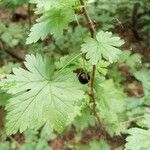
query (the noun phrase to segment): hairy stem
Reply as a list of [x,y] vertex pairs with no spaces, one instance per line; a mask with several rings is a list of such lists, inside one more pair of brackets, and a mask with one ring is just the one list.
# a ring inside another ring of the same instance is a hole
[[93,22],[90,17],[86,8],[85,7],[84,1],[82,0],[80,0],[81,5],[83,6],[82,9],[84,15],[86,20],[88,23],[89,28],[91,35],[92,38],[94,38],[95,34],[96,30],[95,32],[95,27]]
[[[95,32],[95,29],[94,24],[90,17],[86,8],[85,7],[84,1],[82,0],[80,0],[80,2],[83,7],[82,8],[83,14],[88,24],[89,29],[91,34],[91,37],[94,38],[96,30]],[[96,71],[96,65],[93,65],[92,77],[91,80],[90,91],[90,95],[93,96],[94,96],[94,82]],[[95,99],[93,102],[94,104]]]
[[[107,139],[109,136],[109,135],[105,129],[100,119],[100,118],[97,113],[96,108],[96,101],[94,93],[94,84],[96,72],[96,65],[93,65],[92,75],[91,79],[90,88],[90,95],[92,99],[93,106],[92,107],[92,112],[96,119],[100,128],[100,131],[101,133],[104,137],[105,138]],[[83,0],[80,0],[80,2],[82,6],[82,8],[83,14],[88,24],[89,30],[92,38],[95,38],[95,34],[96,32],[94,24],[88,13],[87,9],[86,8]]]

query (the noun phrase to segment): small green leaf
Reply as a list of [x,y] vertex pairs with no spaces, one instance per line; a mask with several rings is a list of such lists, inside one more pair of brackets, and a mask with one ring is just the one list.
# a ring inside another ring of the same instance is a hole
[[123,51],[119,58],[119,61],[117,62],[121,63],[125,63],[129,68],[133,70],[132,72],[134,72],[137,67],[139,67],[139,66],[141,63],[141,55],[136,53],[135,54],[131,54],[131,51],[124,50],[126,51]]
[[111,64],[110,63],[106,61],[101,60],[97,65],[97,69],[100,74],[106,75],[108,71],[107,67]]
[[99,141],[94,141],[90,142],[90,150],[110,150],[110,148],[108,144],[103,140],[102,139]]
[[30,3],[34,3],[38,5],[37,6],[36,12],[37,14],[42,13],[43,13],[50,10],[51,9],[56,9],[60,10],[58,9],[71,8],[71,10],[73,6],[75,6],[78,1],[79,0],[30,0]]
[[144,119],[143,122],[147,128],[148,127],[150,130],[150,113],[148,113],[144,115]]
[[126,139],[127,143],[125,145],[126,149],[124,150],[150,150],[150,130],[146,130],[138,128],[131,128],[133,129],[129,129],[128,133],[130,134]]
[[8,94],[4,91],[0,89],[0,106],[5,106],[7,104],[8,100],[8,99],[12,96]]
[[133,75],[137,78],[135,79],[137,79],[142,82],[143,87],[144,89],[144,93],[147,99],[148,98],[150,97],[150,71],[142,70],[137,72]]
[[6,24],[0,23],[0,34],[6,31],[7,29],[5,25]]
[[93,65],[97,64],[102,58],[102,57],[107,60],[111,63],[115,62],[118,58],[121,53],[121,51],[116,47],[120,47],[124,42],[118,37],[112,36],[112,34],[111,32],[107,32],[101,31],[97,33],[96,38],[97,39],[90,38],[86,39],[84,44],[82,44],[81,49],[82,52],[85,53],[86,53],[86,58],[89,59],[90,63]]
[[77,130],[81,131],[82,130],[90,126],[94,126],[95,124],[95,118],[92,116],[87,108],[83,108],[85,109],[81,110],[81,114],[75,118],[74,123],[73,123]]
[[28,38],[27,39],[26,44],[29,44],[37,42],[39,39],[44,40],[47,36],[51,34],[55,36],[54,37],[58,38],[59,37],[63,34],[63,30],[66,29],[67,29],[69,22],[73,21],[74,16],[74,12],[72,10],[68,9],[62,9],[56,10],[58,9],[53,9],[51,10],[46,12],[41,18],[37,19],[37,23],[33,25],[33,26],[30,31],[31,31]]
[[78,145],[75,150],[89,150],[89,146],[87,145]]

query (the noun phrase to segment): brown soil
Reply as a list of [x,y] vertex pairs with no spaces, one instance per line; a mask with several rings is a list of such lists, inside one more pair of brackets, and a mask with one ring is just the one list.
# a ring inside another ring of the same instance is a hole
[[65,149],[64,140],[58,137],[57,138],[53,140],[50,144],[53,150],[68,150],[66,147]]
[[3,125],[4,112],[4,109],[0,108],[0,130],[2,130],[4,126]]
[[146,41],[148,40],[143,36],[143,33],[139,33],[139,35],[138,35],[140,38],[138,41],[136,36],[135,38],[135,36],[132,29],[131,25],[127,24],[124,24],[120,26],[116,26],[116,29],[115,27],[114,32],[119,34],[122,39],[124,39],[125,42],[124,47],[125,50],[131,50],[131,51],[139,53],[147,57],[150,57],[150,46],[149,48]]
[[14,140],[16,140],[19,144],[23,144],[25,141],[24,135],[19,133],[18,133],[13,136]]

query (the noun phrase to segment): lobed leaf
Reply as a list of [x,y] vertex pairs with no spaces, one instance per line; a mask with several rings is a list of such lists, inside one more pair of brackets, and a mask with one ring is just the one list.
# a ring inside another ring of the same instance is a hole
[[129,131],[128,131],[130,135],[126,138],[127,144],[126,142],[125,147],[126,149],[124,150],[150,150],[150,130],[146,130],[138,128],[131,128],[133,129],[129,129]]
[[82,44],[81,49],[82,53],[86,53],[86,58],[89,59],[89,60],[92,65],[96,65],[102,58],[102,57],[107,60],[111,63],[115,62],[118,59],[121,52],[118,48],[119,47],[125,42],[118,37],[112,36],[112,34],[111,32],[107,32],[101,31],[97,33],[96,38],[97,39],[90,38],[86,39],[84,44]]
[[30,31],[31,31],[28,38],[27,39],[26,44],[29,44],[37,42],[39,39],[44,40],[47,36],[51,34],[55,36],[54,37],[58,38],[59,37],[63,34],[63,30],[66,29],[67,29],[69,22],[71,22],[73,20],[74,16],[74,14],[72,10],[65,10],[59,9],[61,10],[53,9],[45,13],[42,17],[38,19],[36,24],[34,24]]
[[90,150],[110,150],[110,146],[106,143],[107,142],[101,139],[100,141],[94,141],[90,142]]
[[140,70],[142,71],[138,71],[134,74],[135,78],[142,82],[143,87],[144,91],[145,97],[149,98],[150,96],[150,71],[144,70]]
[[64,129],[66,125],[72,121],[73,117],[75,117],[77,112],[78,103],[83,99],[83,93],[81,89],[80,90],[80,85],[75,75],[69,70],[65,70],[60,73],[62,74],[54,73],[55,67],[51,60],[46,57],[43,58],[41,55],[27,55],[25,65],[28,70],[23,69],[21,68],[17,69],[13,69],[14,75],[8,75],[6,79],[2,80],[1,85],[5,90],[7,89],[9,93],[13,94],[13,97],[11,98],[6,106],[6,109],[8,113],[6,117],[7,122],[6,123],[6,129],[8,134],[15,134],[18,130],[21,132],[25,131],[28,128],[32,128],[36,129],[42,126],[46,123],[49,123],[56,131],[60,132]]

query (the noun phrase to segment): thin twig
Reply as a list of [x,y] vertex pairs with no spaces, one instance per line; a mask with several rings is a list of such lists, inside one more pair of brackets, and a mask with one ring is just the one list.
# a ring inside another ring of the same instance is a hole
[[12,142],[16,143],[16,145],[19,149],[20,147],[20,145],[13,137],[9,136],[8,137]]
[[94,84],[96,72],[96,65],[93,65],[92,75],[91,82],[90,91],[90,95],[93,96],[94,94]]
[[24,62],[24,58],[20,56],[16,53],[14,53],[14,52],[4,48],[3,44],[0,40],[0,50],[1,50],[6,53],[10,55],[12,57],[22,62],[23,60]]
[[4,51],[12,57],[22,62],[22,61],[26,60],[22,57],[21,57],[12,51],[6,50]]
[[32,21],[31,20],[31,4],[29,2],[28,7],[28,17],[29,25],[29,29],[30,29]]
[[139,116],[126,121],[121,122],[120,124],[129,124],[133,122],[137,122],[135,121],[140,120],[145,117],[143,116],[143,114],[142,116]]
[[64,52],[60,47],[60,46],[56,44],[56,41],[52,39],[52,41],[55,46],[58,51],[59,49],[59,53],[60,51],[63,55],[64,53]]

